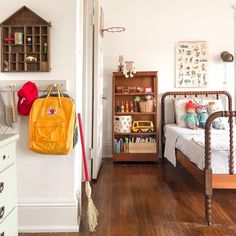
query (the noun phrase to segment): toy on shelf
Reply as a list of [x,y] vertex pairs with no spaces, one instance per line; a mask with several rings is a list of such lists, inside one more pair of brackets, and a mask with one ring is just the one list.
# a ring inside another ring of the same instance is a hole
[[123,56],[121,55],[119,55],[119,59],[118,70],[117,71],[121,73],[123,73],[124,64],[123,61]]
[[129,103],[130,102],[126,101],[125,108],[125,112],[127,112],[128,114],[129,110]]
[[27,44],[32,44],[32,37],[31,36],[27,36],[26,39]]
[[6,72],[10,71],[9,70],[9,65],[8,61],[4,60],[4,69],[2,69]]
[[134,112],[134,108],[133,101],[130,101],[130,112]]
[[139,93],[143,93],[144,91],[145,90],[141,87],[136,87],[136,92]]
[[204,105],[202,102],[198,104],[197,107],[196,112],[197,110],[197,116],[199,124],[199,127],[205,129],[205,124],[208,117],[207,107],[205,103]]
[[44,43],[44,45],[43,52],[46,53],[48,52],[48,48],[47,43]]
[[32,56],[27,56],[26,59],[27,62],[37,62],[37,58]]
[[135,67],[133,65],[134,62],[132,61],[125,61],[125,66],[123,70],[123,74],[124,74],[126,78],[127,78],[131,77],[130,78],[134,77],[135,72],[136,74]]
[[15,44],[18,45],[22,45],[23,43],[23,33],[21,32],[15,32],[14,37],[15,35]]
[[186,123],[187,128],[192,129],[197,129],[198,124],[198,120],[196,114],[196,107],[197,107],[195,103],[191,100],[186,103],[185,108],[186,114],[183,115],[181,119],[182,120]]
[[152,93],[152,87],[148,86],[149,87],[145,87],[144,90],[145,93]]
[[116,112],[120,112],[121,111],[120,108],[119,99],[117,102],[116,108]]
[[133,121],[132,130],[132,132],[137,133],[137,132],[139,133],[144,132],[142,133],[147,133],[147,132],[149,133],[154,132],[154,126],[152,121]]
[[121,111],[122,113],[125,112],[124,108],[124,104],[122,99],[121,106]]
[[135,96],[134,101],[134,111],[137,112],[138,112],[138,104],[137,106],[138,102],[140,102],[141,98],[139,96]]
[[[210,115],[215,112],[218,111],[220,111],[220,109],[216,103],[217,102],[212,101],[214,102],[209,102],[208,107],[208,111],[209,115]],[[212,123],[212,127],[216,129],[225,129],[224,123],[223,122],[221,118],[219,118],[215,119]]]
[[4,41],[7,42],[14,41],[16,39],[11,37],[9,38],[4,38]]

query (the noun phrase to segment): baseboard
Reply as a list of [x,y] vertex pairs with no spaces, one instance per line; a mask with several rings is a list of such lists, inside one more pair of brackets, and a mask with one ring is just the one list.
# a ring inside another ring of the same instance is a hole
[[112,143],[110,142],[103,142],[103,158],[112,158]]
[[80,217],[80,213],[78,209],[78,205],[74,199],[29,199],[21,199],[18,204],[18,227],[20,233],[47,232],[78,232],[79,230]]

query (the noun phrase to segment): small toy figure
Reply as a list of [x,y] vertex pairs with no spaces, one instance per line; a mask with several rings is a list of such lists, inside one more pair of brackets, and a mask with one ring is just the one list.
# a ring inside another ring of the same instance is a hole
[[201,103],[197,105],[197,110],[196,108],[198,121],[199,123],[199,127],[205,129],[205,124],[208,117],[207,108],[207,106],[201,102]]
[[31,36],[27,36],[26,38],[27,44],[32,44],[32,37]]
[[32,56],[28,56],[27,58],[26,56],[26,61],[29,62],[36,62],[37,60],[37,58]]
[[131,77],[130,78],[134,77],[135,72],[136,74],[135,67],[133,65],[134,62],[132,61],[125,61],[125,66],[123,71],[123,75],[124,74],[126,78],[127,78]]
[[138,108],[137,104],[141,99],[139,96],[135,96],[134,101],[134,112],[138,112]]
[[122,99],[121,108],[121,112],[124,112],[124,104]]
[[47,43],[44,43],[44,53],[47,53],[48,51]]
[[123,56],[121,55],[119,55],[119,59],[118,70],[117,71],[121,73],[123,73],[124,65],[123,60]]
[[129,111],[129,102],[127,101],[126,100],[125,111],[126,112],[128,113]]
[[[212,123],[212,127],[216,129],[225,129],[225,127],[221,118],[219,118],[215,119]],[[212,101],[214,102],[209,102],[208,107],[208,111],[209,115],[213,114],[215,112],[220,110],[216,103],[217,102]]]
[[134,106],[132,101],[130,101],[130,112],[134,112]]
[[116,112],[120,112],[120,107],[119,100],[117,101]]
[[9,71],[9,65],[8,61],[4,60],[4,71],[7,72]]
[[197,129],[198,124],[198,120],[196,114],[196,104],[192,101],[190,100],[185,106],[186,114],[183,115],[181,119],[182,120],[186,122],[186,124],[187,128],[192,129]]

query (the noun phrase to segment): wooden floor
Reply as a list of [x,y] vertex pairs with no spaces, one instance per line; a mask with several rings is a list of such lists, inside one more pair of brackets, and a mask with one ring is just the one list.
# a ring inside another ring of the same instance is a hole
[[104,162],[97,182],[93,184],[93,198],[100,213],[99,224],[97,228],[96,234],[87,234],[82,224],[80,233],[38,234],[21,234],[21,236],[82,236],[87,235],[110,236],[178,236],[186,235],[193,236],[209,235],[216,236],[227,236],[236,235],[236,190],[215,190],[213,198],[213,226],[209,228],[206,224],[204,218],[204,197],[201,186],[195,181],[191,177],[182,167],[175,168],[167,162],[158,166],[147,164],[119,164],[115,165],[109,160],[105,160]]

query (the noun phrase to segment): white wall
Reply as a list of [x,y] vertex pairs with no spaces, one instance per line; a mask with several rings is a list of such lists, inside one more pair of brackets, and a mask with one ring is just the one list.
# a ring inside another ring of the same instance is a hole
[[[78,230],[77,223],[77,209],[75,197],[75,192],[78,191],[79,196],[81,187],[80,161],[76,161],[77,169],[77,173],[75,175],[75,157],[79,158],[80,154],[73,152],[67,156],[50,156],[35,154],[27,149],[28,133],[28,118],[21,118],[20,125],[20,139],[17,146],[17,161],[19,212],[19,225],[21,231],[69,231]],[[80,80],[76,81],[76,0],[49,0],[42,0],[38,1],[28,0],[7,0],[9,1],[0,0],[0,21],[4,20],[21,7],[25,5],[34,11],[44,19],[51,22],[52,26],[51,31],[51,64],[52,70],[48,73],[0,73],[0,80],[25,80],[44,79],[48,80],[59,79],[64,79],[68,80],[69,88],[69,94],[76,100],[76,82],[80,83]],[[82,97],[78,99],[82,104]]]
[[[225,67],[220,58],[220,52],[227,50],[232,53],[234,52],[234,11],[231,6],[236,4],[236,0],[219,0],[215,1],[209,0],[180,0],[176,1],[168,0],[121,0],[117,1],[113,0],[102,0],[103,4],[105,19],[105,27],[112,26],[125,26],[126,32],[112,34],[105,33],[104,44],[104,94],[108,96],[109,100],[104,108],[104,123],[107,124],[104,128],[104,156],[111,156],[111,110],[112,84],[111,73],[117,69],[118,55],[124,55],[125,60],[134,60],[136,66],[136,70],[140,71],[145,70],[159,71],[159,92],[161,93],[175,89],[175,43],[179,41],[188,40],[206,40],[209,44],[209,84],[207,89],[213,90],[223,88],[223,82],[225,74]],[[228,90],[234,95],[234,65],[232,63],[227,65]]]

